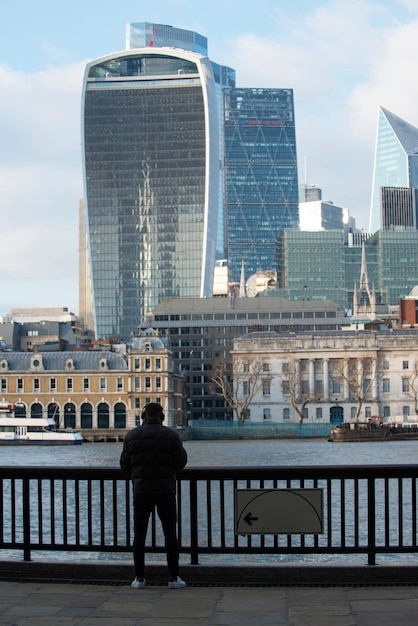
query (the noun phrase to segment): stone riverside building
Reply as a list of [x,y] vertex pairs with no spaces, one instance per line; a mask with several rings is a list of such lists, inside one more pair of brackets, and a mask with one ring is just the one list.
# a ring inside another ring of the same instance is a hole
[[181,425],[186,418],[185,382],[173,360],[172,354],[155,330],[149,328],[141,336],[133,338],[128,346],[117,346],[111,350],[41,352],[22,352],[8,351],[0,352],[0,370],[1,400],[13,403],[22,403],[23,407],[16,412],[33,417],[43,416],[54,417],[61,427],[81,429],[119,429],[132,428],[138,423],[142,408],[150,401],[161,403],[164,408],[167,426]]
[[[315,423],[349,421],[354,418],[358,404],[353,395],[354,389],[350,384],[352,372],[358,372],[358,391],[367,390],[359,417],[361,421],[373,416],[414,416],[418,411],[418,329],[400,330],[359,331],[353,330],[285,333],[267,332],[254,332],[235,339],[232,352],[233,368],[238,371],[241,363],[251,363],[258,359],[262,363],[261,388],[253,400],[247,413],[247,419],[253,422],[298,422],[298,415],[290,401],[292,379],[298,381],[298,393],[311,398],[305,407],[304,419]],[[369,363],[369,371],[362,377],[362,363]]]

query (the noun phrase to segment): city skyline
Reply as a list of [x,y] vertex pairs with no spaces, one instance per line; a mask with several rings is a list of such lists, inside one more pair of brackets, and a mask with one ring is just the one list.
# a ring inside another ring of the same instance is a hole
[[[80,148],[80,106],[83,71],[88,60],[125,48],[125,27],[128,22],[144,21],[169,24],[198,32],[209,40],[209,57],[218,63],[235,67],[239,86],[291,88],[294,92],[300,179],[323,188],[323,197],[349,209],[358,226],[367,230],[370,206],[376,125],[379,106],[383,106],[412,125],[418,125],[418,116],[415,105],[418,86],[410,80],[418,31],[418,8],[411,0],[363,1],[342,0],[285,2],[261,1],[255,13],[250,2],[214,2],[201,8],[197,16],[190,1],[158,0],[145,12],[132,0],[120,6],[92,1],[87,5],[76,0],[57,14],[55,4],[50,0],[0,4],[0,90],[0,123],[2,130],[2,149],[0,163],[0,183],[2,191],[2,251],[8,263],[3,264],[0,281],[3,296],[0,315],[14,306],[65,305],[77,313],[78,289],[78,203],[83,194]],[[16,46],[16,28],[20,34]]]

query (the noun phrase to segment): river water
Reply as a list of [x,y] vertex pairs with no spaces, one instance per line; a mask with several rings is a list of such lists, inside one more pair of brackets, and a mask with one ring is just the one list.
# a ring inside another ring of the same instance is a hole
[[[188,454],[188,467],[208,466],[212,467],[225,466],[259,466],[340,465],[418,464],[418,440],[411,441],[344,443],[331,443],[324,439],[315,439],[291,440],[279,439],[277,440],[201,441],[189,441],[183,442]],[[0,446],[0,466],[66,466],[100,466],[119,467],[119,459],[122,448],[122,443],[85,443],[80,446]]]
[[[418,441],[405,441],[346,443],[331,443],[324,439],[279,440],[199,441],[189,441],[183,442],[188,454],[188,467],[252,466],[375,465],[418,464]],[[14,447],[0,446],[0,466],[96,466],[119,467],[119,459],[122,448],[122,443],[85,443],[80,446],[18,446]],[[281,557],[280,561],[335,561],[334,557],[295,556]],[[388,555],[388,559],[416,562],[418,558],[416,554],[392,556]],[[343,557],[345,562],[364,562],[365,556],[352,555]],[[53,558],[75,558],[79,555],[62,553]],[[49,553],[38,553],[35,558],[44,559],[51,558]],[[21,553],[11,551],[7,553],[12,557],[21,558]],[[163,555],[154,555],[151,560],[164,560]],[[132,558],[128,553],[117,557],[124,560]],[[255,560],[263,562],[265,557],[259,556]],[[101,555],[105,560],[116,556]],[[0,557],[7,558],[6,552],[2,552]],[[221,561],[219,554],[216,560]]]

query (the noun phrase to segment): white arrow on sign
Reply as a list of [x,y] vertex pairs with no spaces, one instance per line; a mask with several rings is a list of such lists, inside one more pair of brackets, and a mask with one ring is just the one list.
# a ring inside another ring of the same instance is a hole
[[236,534],[246,535],[251,534],[319,534],[323,532],[323,489],[251,489],[235,490],[235,528]]

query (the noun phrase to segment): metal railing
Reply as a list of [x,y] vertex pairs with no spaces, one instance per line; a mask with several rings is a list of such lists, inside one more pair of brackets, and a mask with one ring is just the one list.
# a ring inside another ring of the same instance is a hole
[[[418,465],[383,465],[379,466],[215,467],[187,468],[178,473],[178,507],[180,552],[189,556],[193,565],[212,555],[256,555],[324,555],[367,555],[368,565],[374,565],[378,554],[416,554],[418,550],[417,537],[417,491]],[[24,560],[31,560],[34,552],[47,551],[105,553],[130,552],[133,538],[133,518],[130,480],[118,469],[98,467],[0,467],[0,551],[22,550]],[[259,489],[318,488],[323,489],[323,533],[314,535],[236,535],[234,525],[234,500],[236,489]],[[159,523],[154,516],[151,521],[146,552],[165,554],[164,542]]]

